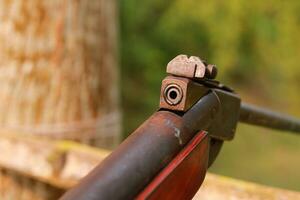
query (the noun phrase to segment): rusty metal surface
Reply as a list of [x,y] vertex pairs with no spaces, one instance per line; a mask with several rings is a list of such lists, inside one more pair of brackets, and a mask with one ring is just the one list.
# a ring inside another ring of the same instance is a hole
[[123,142],[120,146],[86,177],[82,180],[80,184],[65,194],[61,199],[64,200],[85,200],[112,199],[116,200],[120,199],[124,200],[128,199],[132,199],[150,182],[159,171],[169,163],[172,159],[198,131],[207,129],[215,116],[210,111],[219,109],[219,102],[214,93],[210,93],[204,97],[192,107],[190,111],[181,117],[173,113],[166,111],[160,111],[156,113]]
[[202,85],[195,82],[189,79],[185,78],[172,76],[167,76],[162,82],[160,99],[160,103],[159,107],[162,108],[171,110],[182,111],[186,111],[193,105],[202,97],[206,94],[208,93],[209,89],[208,89]]
[[[240,100],[239,96],[231,92],[228,92],[221,89],[214,88],[210,88],[193,81],[189,79],[180,77],[169,76],[163,80],[162,84],[160,100],[160,108],[162,108],[174,111],[187,111],[198,101],[206,94],[210,91],[214,93],[219,101],[220,107],[219,111],[216,114],[214,121],[208,130],[211,137],[215,139],[222,140],[233,140],[235,132],[239,117],[239,113],[241,100]],[[196,118],[190,120],[191,122],[195,120],[198,116],[193,116]],[[187,112],[187,116],[190,113],[199,113],[197,112]],[[212,109],[212,113],[214,112]]]
[[189,78],[194,79],[212,79],[216,78],[218,72],[216,66],[212,64],[207,64],[203,59],[202,61],[199,57],[193,56],[188,57],[187,55],[178,55],[168,63],[166,72],[169,74],[177,76]]
[[296,118],[286,115],[268,110],[266,109],[243,103],[241,106],[240,114],[239,119],[242,122],[254,125],[262,126],[265,127],[284,131],[288,131],[296,133],[300,133],[300,120]]
[[191,78],[204,78],[205,76],[206,67],[204,63],[202,62],[200,58],[193,56],[189,57],[186,55],[179,55],[176,57],[168,63],[167,68],[167,73],[174,75]]
[[[216,78],[217,74],[217,69],[215,65],[203,63],[205,66],[205,74],[203,79],[195,79],[195,76],[192,76],[192,71],[197,69],[197,62],[193,65],[189,65],[196,60],[199,62],[199,58],[192,57],[191,61],[187,56],[179,55],[169,63],[167,69],[167,73],[174,75],[182,77],[169,76],[163,80],[161,89],[160,108],[162,108],[174,111],[183,111],[185,112],[191,108],[193,104],[199,100],[202,96],[210,91],[215,93],[220,104],[220,108],[212,124],[208,129],[210,137],[212,138],[210,148],[209,167],[213,163],[220,151],[224,140],[233,140],[239,116],[240,104],[241,101],[238,95],[234,94],[232,89],[229,88],[212,79]],[[194,121],[198,116],[193,116],[196,118],[190,118],[189,121]],[[189,112],[193,114],[198,112]]]
[[[215,65],[211,64],[207,64],[199,58],[194,56],[188,57],[185,55],[179,55],[170,62],[167,67],[167,72],[174,76],[169,76],[163,80],[161,89],[160,102],[160,108],[176,111],[181,111],[186,112],[202,97],[210,91],[215,93],[221,105],[213,124],[208,130],[211,137],[218,140],[233,140],[238,121],[241,101],[238,95],[233,92],[233,90],[212,79],[216,77],[217,73],[217,69]],[[195,75],[198,68],[202,70],[203,77],[201,79],[197,79]]]

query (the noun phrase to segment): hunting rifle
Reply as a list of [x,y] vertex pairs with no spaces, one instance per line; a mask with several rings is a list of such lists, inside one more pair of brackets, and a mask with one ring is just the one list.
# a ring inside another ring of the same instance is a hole
[[93,170],[76,186],[64,194],[61,200],[124,200],[135,199],[140,200],[144,199],[153,200],[178,200],[192,199],[204,180],[207,170],[213,163],[221,149],[223,142],[233,139],[238,121],[270,128],[298,133],[300,132],[300,121],[294,118],[250,105],[241,103],[240,97],[230,88],[223,85],[216,81],[217,70],[216,66],[209,64],[194,56],[179,55],[167,64],[167,70],[168,75],[162,82],[159,109]]

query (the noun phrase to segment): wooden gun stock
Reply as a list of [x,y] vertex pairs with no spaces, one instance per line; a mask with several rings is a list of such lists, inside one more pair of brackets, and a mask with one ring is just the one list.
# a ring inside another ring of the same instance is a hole
[[161,199],[165,200],[184,199],[192,199],[200,187],[205,177],[208,165],[209,149],[209,138],[206,132],[202,131],[197,134],[187,146],[172,160],[166,168],[162,170],[146,188],[137,196],[136,200],[157,200]]

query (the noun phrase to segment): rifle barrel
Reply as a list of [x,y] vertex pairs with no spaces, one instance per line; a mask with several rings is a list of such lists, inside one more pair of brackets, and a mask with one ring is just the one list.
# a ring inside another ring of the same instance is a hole
[[274,129],[285,131],[288,131],[296,133],[300,133],[300,120],[296,118],[276,112],[266,109],[258,107],[244,103],[242,103],[240,112],[240,116],[239,120],[244,123],[261,126],[269,128]]
[[[121,200],[134,199],[153,179],[162,169],[168,165],[171,161],[200,130],[206,130],[214,120],[215,114],[219,109],[220,103],[217,97],[214,93],[209,93],[200,100],[191,108],[189,112],[181,116],[169,111],[159,111],[155,113],[146,121],[104,160],[96,167],[76,186],[68,191],[60,200]],[[215,113],[211,112],[215,109]]]

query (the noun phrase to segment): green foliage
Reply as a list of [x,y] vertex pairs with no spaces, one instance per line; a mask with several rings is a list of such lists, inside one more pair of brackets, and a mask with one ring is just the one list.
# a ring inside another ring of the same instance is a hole
[[[236,89],[241,95],[244,100],[300,116],[300,96],[299,92],[300,80],[300,69],[299,65],[300,57],[300,1],[259,0],[247,1],[229,0],[225,1],[217,0],[206,1],[202,0],[146,0],[142,1],[134,0],[124,0],[120,2],[121,45],[122,87],[125,133],[129,133],[157,108],[161,81],[165,74],[165,67],[168,61],[179,54],[197,55],[211,63],[217,64],[220,73],[218,79]],[[236,154],[245,140],[249,140],[252,145],[261,144],[254,135],[241,137],[232,144],[231,148],[225,150],[227,154],[219,159],[225,162],[212,170],[234,176],[234,172],[242,169],[223,170],[235,165],[230,161],[226,162],[226,156],[235,156],[241,163],[245,155]],[[281,147],[289,149],[293,146],[297,145],[294,151],[290,151],[290,155],[299,155],[300,142],[289,144],[288,139],[282,138],[277,133],[275,141],[282,141]],[[274,185],[299,189],[300,185],[289,185],[283,180],[281,186],[277,181],[287,178],[280,174],[278,179],[269,176],[265,177],[263,182],[272,184],[268,180],[274,180]],[[261,163],[257,169],[247,175],[247,173],[236,177],[252,179],[256,171],[259,175]],[[300,166],[299,156],[295,166],[283,169],[294,170]],[[277,145],[266,143],[271,153]],[[254,130],[249,127],[241,129],[246,132]],[[262,154],[257,161],[263,160],[263,152],[258,152]],[[255,134],[264,134],[261,129]],[[271,164],[265,165],[272,170]],[[250,157],[255,157],[248,152]]]

